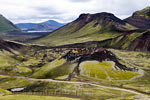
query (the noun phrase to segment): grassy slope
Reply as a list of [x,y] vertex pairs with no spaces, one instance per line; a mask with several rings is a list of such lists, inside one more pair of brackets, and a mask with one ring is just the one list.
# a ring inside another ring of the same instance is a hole
[[57,59],[53,61],[47,64],[46,64],[43,66],[32,75],[31,77],[38,78],[47,78],[58,79],[67,78],[68,75],[73,72],[73,71],[77,64],[76,63],[74,64],[66,63],[66,60],[64,59]]
[[132,34],[120,36],[120,37],[113,39],[109,45],[110,45],[110,47],[122,49],[128,49],[128,47],[133,40],[137,37],[141,35],[141,33],[132,33]]
[[1,15],[0,16],[0,31],[1,33],[5,33],[11,31],[20,31],[20,29],[16,27],[9,21]]
[[111,32],[107,31],[109,32],[100,33],[101,25],[97,25],[95,28],[94,26],[96,22],[95,20],[91,22],[85,25],[85,26],[80,29],[76,31],[76,30],[80,24],[81,23],[77,21],[70,23],[67,25],[59,29],[44,37],[39,39],[40,40],[35,41],[35,43],[44,44],[52,46],[68,44],[74,43],[78,43],[88,41],[99,40],[103,40],[114,37],[120,34],[116,32]]
[[124,34],[116,37],[110,40],[107,40],[98,44],[98,47],[104,47],[102,46],[116,49],[130,50],[132,48],[129,48],[130,44],[138,37],[144,33],[145,32],[139,33],[141,32],[133,32],[135,33],[128,34]]
[[119,70],[115,69],[114,64],[115,66],[114,62],[110,62],[106,61],[102,62],[94,61],[87,61],[82,63],[81,62],[80,67],[81,75],[94,78],[97,79],[103,79],[111,81],[112,80],[129,80],[134,77],[140,75],[138,72],[132,72]]
[[[30,81],[28,81],[24,79],[18,79],[9,77],[5,77],[5,79],[3,79],[4,77],[3,75],[3,78],[0,78],[4,80],[0,81],[0,88],[3,88],[1,90],[5,91],[4,89],[18,88],[25,87],[30,87],[29,90],[29,92],[33,91],[42,92],[49,91],[47,92],[52,92],[57,91],[63,93],[66,91],[71,95],[75,95],[75,91],[74,93],[75,89],[79,95],[80,93],[80,96],[87,99],[88,98],[90,98],[90,100],[95,100],[97,98],[99,100],[104,100],[108,98],[110,98],[119,97],[121,93],[122,96],[133,96],[134,94],[121,91],[117,90],[108,89],[95,87],[96,86],[92,86],[80,84],[64,83],[50,82]],[[15,98],[15,95],[10,96],[6,94],[5,96],[0,96],[0,100],[9,100],[9,98]],[[26,97],[30,98],[29,97],[28,95],[24,95],[25,99]],[[41,96],[45,99],[47,98],[45,96]],[[30,100],[32,100],[32,97],[34,96],[31,96]],[[10,99],[10,100],[14,100],[12,99]],[[40,100],[42,99],[41,97]],[[20,98],[20,95],[19,96]],[[95,99],[92,99],[93,98]]]
[[[111,76],[112,74],[109,72],[110,76],[115,79],[116,80],[111,83],[114,85],[118,85],[123,84],[123,87],[126,87],[139,90],[142,91],[150,91],[149,84],[150,83],[149,76],[150,76],[149,71],[150,73],[149,66],[149,53],[133,52],[122,51],[116,50],[112,50],[117,56],[118,57],[126,64],[134,67],[138,67],[144,70],[147,73],[141,78],[139,78],[131,81],[131,80],[124,81],[116,79],[116,75],[118,77],[119,74],[118,75],[114,74]],[[64,59],[58,60],[59,59],[55,60],[51,63],[49,63],[45,65],[39,70],[36,72],[37,78],[40,77],[44,77],[45,79],[45,75],[47,77],[57,78],[57,77],[66,75],[71,72],[70,69],[70,65],[64,62],[66,62]],[[0,79],[4,79],[1,81],[0,82],[0,88],[6,89],[11,88],[21,87],[25,87],[30,86],[35,84],[33,83],[23,79],[18,79],[1,76],[0,75]],[[107,98],[114,98],[120,96],[120,91],[114,92],[116,91],[104,89],[99,89],[89,86],[84,86],[87,88],[82,87],[83,90],[85,90],[85,94],[87,90],[90,93],[94,93],[94,96],[95,95],[100,96],[106,99]],[[102,63],[98,63],[98,65],[91,64],[88,64],[86,69],[93,69],[95,67],[94,71],[95,70],[103,70],[110,71],[113,69],[110,67],[112,64],[113,63],[103,62]],[[54,89],[61,89],[59,88],[66,89],[76,89],[77,87],[72,88],[72,86],[71,84],[68,88],[68,84],[58,84],[58,87],[55,83],[44,86],[47,88],[50,87],[51,90],[53,87],[57,87]],[[122,70],[121,72],[117,72],[121,74],[119,77],[121,79],[124,77],[128,79],[128,78],[129,77],[125,76],[127,72],[126,71],[124,76],[124,71],[122,76],[122,74]],[[45,90],[45,88],[43,87],[36,87],[40,90]],[[105,81],[105,84],[107,84],[110,82]],[[99,66],[103,66],[103,68],[99,68]],[[123,93],[122,96],[127,95]],[[88,67],[91,65],[92,67]],[[92,96],[93,94],[89,94]],[[98,71],[97,73],[99,74]],[[91,81],[93,78],[92,76],[92,78]],[[92,72],[94,72],[93,70]],[[100,74],[102,74],[101,72]],[[65,73],[62,73],[63,72]],[[47,76],[48,74],[48,77]],[[94,65],[94,67],[93,66]]]
[[149,59],[150,53],[139,52],[131,51],[127,51],[117,50],[111,49],[111,51],[117,55],[121,61],[123,63],[127,65],[127,66],[136,67],[143,70],[145,72],[142,74],[145,74],[141,77],[137,78],[134,80],[125,82],[125,81],[123,82],[119,82],[119,81],[116,83],[115,81],[114,84],[122,84],[124,85],[123,87],[134,89],[141,91],[143,91],[149,93],[150,91],[150,77],[149,79],[150,75],[150,57]]
[[69,98],[65,97],[61,97],[49,96],[41,96],[27,95],[9,95],[5,96],[0,96],[0,100],[20,100],[21,97],[21,100],[81,100],[79,99]]
[[34,73],[31,77],[38,78],[55,78],[61,76],[67,75],[70,69],[70,66],[63,66],[63,63],[64,65],[66,61],[64,60],[66,59],[61,59],[59,60],[58,59],[54,60],[54,61],[47,64],[41,67],[38,71]]
[[[107,99],[109,100],[149,100],[150,97],[149,96],[141,95],[137,95],[133,96],[122,97]],[[137,99],[135,99],[135,98],[136,98]]]
[[6,51],[0,51],[0,71],[3,70],[7,71],[8,69],[8,71],[12,69],[13,68],[13,64],[14,65],[19,62],[19,61],[11,57],[14,55]]
[[5,94],[6,95],[11,94],[11,92],[0,88],[0,96]]
[[[27,61],[24,61],[24,63],[21,61],[25,58],[24,57],[20,55],[18,51],[14,50],[13,51],[19,55],[13,54],[5,50],[1,51],[0,52],[0,72],[4,72],[8,74],[19,75],[24,75],[22,76],[30,75],[32,72],[31,68],[29,66],[34,64],[35,62],[34,63],[32,59],[32,64],[29,58],[26,58]],[[38,62],[37,59],[36,62]]]

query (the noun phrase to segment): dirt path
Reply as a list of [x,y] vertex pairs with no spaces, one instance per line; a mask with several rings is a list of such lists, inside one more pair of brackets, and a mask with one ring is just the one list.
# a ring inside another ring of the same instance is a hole
[[122,88],[116,87],[112,87],[100,85],[92,83],[80,82],[64,81],[62,81],[50,79],[38,79],[26,77],[16,76],[8,75],[4,75],[6,76],[10,76],[11,77],[25,79],[33,81],[38,81],[51,82],[64,83],[72,84],[76,84],[89,85],[101,88],[109,89],[122,91],[131,93],[139,95],[145,95],[145,94],[132,90]]

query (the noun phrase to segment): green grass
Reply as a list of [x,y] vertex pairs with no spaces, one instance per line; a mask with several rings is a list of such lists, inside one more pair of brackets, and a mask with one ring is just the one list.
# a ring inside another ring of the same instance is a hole
[[27,79],[19,79],[18,77],[18,79],[10,77],[5,77],[7,78],[1,78],[2,80],[0,82],[0,88],[5,89],[16,88],[25,87],[29,86],[34,83],[34,82],[26,80]]
[[59,73],[57,74],[62,73],[62,72],[57,71],[61,69],[56,68],[64,64],[66,61],[65,59],[61,59],[59,60],[57,59],[55,60],[54,61],[47,64],[42,67],[30,77],[39,78],[54,78],[54,76],[57,76],[58,77],[56,73]]
[[32,72],[33,71],[29,68],[22,66],[17,66],[17,72],[23,75],[30,75]]
[[82,84],[78,83],[77,84],[69,83],[65,83],[49,82],[38,82],[40,81],[36,82],[35,84],[31,85],[31,89],[30,86],[28,92],[32,91],[39,92],[46,92],[44,91],[51,93],[55,93],[56,91],[60,94],[68,93],[66,94],[71,95],[78,95],[79,97],[91,100],[95,100],[97,98],[99,100],[106,100],[108,98],[119,97],[120,95],[124,97],[125,96],[130,96],[134,95],[134,94],[122,91],[110,89],[105,88],[101,88],[93,86],[86,84],[87,85],[80,83]]
[[35,41],[35,43],[41,44],[45,44],[51,46],[55,46],[67,44],[78,43],[89,41],[98,40],[103,40],[118,36],[120,34],[116,32],[106,32],[100,33],[100,30],[102,26],[101,25],[97,25],[95,28],[94,26],[96,22],[96,21],[97,20],[93,21],[87,24],[83,27],[79,29],[77,28],[80,26],[80,22],[73,22],[65,26],[60,29],[59,29],[44,37],[39,39],[40,40]]
[[103,79],[112,81],[110,80],[127,80],[131,79],[136,76],[141,75],[137,72],[135,72],[123,71],[119,69],[118,70],[114,68],[115,63],[113,62],[105,61],[101,62],[95,61],[85,61],[87,62],[82,62],[80,65],[80,74],[84,76],[91,77],[98,79]]
[[12,57],[13,56],[15,56],[9,52],[5,51],[1,52],[3,51],[0,51],[0,71],[2,72],[6,72],[10,73],[8,72],[13,73],[15,64],[19,63],[20,61],[17,60]]
[[134,99],[139,100],[149,100],[150,98],[149,96],[143,95],[135,95],[133,96],[122,97],[107,99],[110,100],[136,100]]
[[125,66],[135,67],[141,70],[142,70],[144,71],[140,74],[144,74],[142,76],[137,78],[133,80],[121,82],[120,80],[120,82],[118,81],[113,83],[119,86],[120,83],[121,85],[122,83],[123,87],[133,89],[147,93],[149,93],[150,91],[150,77],[149,79],[150,75],[150,60],[149,56],[150,58],[150,53],[141,52],[129,51],[123,50],[119,50],[109,49],[120,59],[120,63],[127,65]]
[[0,79],[3,78],[9,78],[9,76],[1,75],[0,74]]
[[0,88],[0,97],[2,93],[2,95],[7,95],[11,94],[11,92]]
[[0,96],[0,100],[79,100],[81,99],[70,98],[66,97],[62,97],[50,96],[42,96],[28,95],[8,95],[6,96]]

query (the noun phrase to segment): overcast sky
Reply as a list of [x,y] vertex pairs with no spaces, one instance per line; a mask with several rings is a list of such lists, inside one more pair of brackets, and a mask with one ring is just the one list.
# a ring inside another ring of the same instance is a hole
[[148,6],[150,6],[150,0],[0,0],[0,14],[1,14],[10,20],[15,23],[26,22],[40,22],[52,19],[54,19],[61,22],[66,22],[64,23],[71,21],[75,19],[82,13],[90,13],[109,12],[113,13],[117,16],[123,19],[124,18],[130,16],[134,11],[142,9]]

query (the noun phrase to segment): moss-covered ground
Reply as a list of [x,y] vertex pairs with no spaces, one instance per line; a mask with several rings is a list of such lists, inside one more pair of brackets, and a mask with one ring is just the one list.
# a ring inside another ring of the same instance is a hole
[[[0,51],[0,59],[1,63],[0,68],[1,73],[0,78],[0,87],[2,92],[12,88],[19,88],[26,87],[28,88],[27,92],[36,91],[44,92],[45,90],[51,92],[57,91],[58,92],[64,93],[67,91],[69,95],[74,95],[78,94],[82,97],[86,97],[98,100],[104,100],[112,98],[121,98],[134,97],[134,94],[122,91],[103,88],[99,88],[94,86],[88,85],[68,83],[47,82],[35,81],[26,79],[11,77],[14,75],[24,76],[36,78],[47,78],[60,80],[65,79],[67,78],[69,74],[73,72],[75,67],[78,65],[76,62],[68,62],[67,59],[61,57],[68,52],[69,49],[48,49],[46,50],[41,50],[35,51],[37,52],[32,51],[17,55],[17,56],[8,52],[4,51],[4,52]],[[109,49],[111,51],[115,54],[121,64],[125,65],[132,68],[135,67],[139,69],[139,72],[133,72],[125,71],[118,69],[114,68],[115,63],[111,61],[105,61],[101,62],[97,61],[85,61],[81,63],[79,67],[80,71],[80,75],[76,75],[76,77],[72,78],[71,81],[79,81],[101,85],[112,87],[116,87],[123,88],[136,91],[142,93],[146,95],[150,95],[150,78],[149,80],[150,74],[150,53],[137,52],[133,51],[128,51]],[[47,55],[43,60],[43,57],[45,54]],[[10,76],[6,75],[4,74],[9,74]],[[12,98],[14,98],[14,95],[12,95]],[[8,96],[4,97],[2,98],[8,98],[6,97]],[[141,70],[143,71],[141,74]]]
[[87,61],[80,64],[80,71],[81,75],[89,77],[92,77],[98,79],[103,79],[111,81],[112,80],[129,80],[135,77],[136,76],[141,75],[137,72],[134,72],[126,71],[115,68],[115,64],[114,62],[106,61],[101,62],[95,61]]

